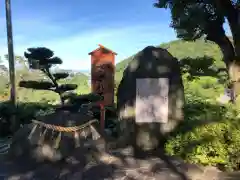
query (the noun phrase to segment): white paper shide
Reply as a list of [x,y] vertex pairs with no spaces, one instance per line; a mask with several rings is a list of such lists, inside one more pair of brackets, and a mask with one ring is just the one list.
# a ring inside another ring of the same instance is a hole
[[139,123],[152,123],[150,122],[167,123],[168,121],[168,105],[169,83],[169,79],[167,78],[144,78],[140,79],[136,79],[136,104],[135,108],[136,117],[135,121]]

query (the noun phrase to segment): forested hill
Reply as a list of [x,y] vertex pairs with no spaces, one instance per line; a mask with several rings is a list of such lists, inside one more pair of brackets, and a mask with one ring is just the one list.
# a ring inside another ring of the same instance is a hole
[[[212,42],[203,40],[204,39],[199,39],[194,42],[190,42],[181,40],[177,40],[166,43],[161,44],[159,47],[165,48],[174,56],[180,60],[186,58],[196,59],[206,57],[213,60],[215,65],[218,67],[222,67],[225,65],[224,64],[221,59],[222,59],[222,54],[218,46]],[[121,79],[123,71],[127,65],[134,55],[122,61],[116,65],[116,80],[118,81]],[[202,63],[196,61],[195,67],[198,63]]]

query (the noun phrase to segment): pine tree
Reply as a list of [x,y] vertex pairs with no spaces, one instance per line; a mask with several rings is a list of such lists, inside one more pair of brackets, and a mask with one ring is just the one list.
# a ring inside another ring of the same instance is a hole
[[53,73],[51,70],[52,67],[56,65],[62,64],[62,60],[58,57],[54,56],[54,52],[51,50],[47,48],[43,47],[39,47],[37,48],[27,48],[28,52],[24,53],[25,58],[27,58],[30,70],[31,69],[33,69],[42,71],[48,78],[48,80],[35,81],[33,80],[24,81],[24,80],[19,82],[19,86],[21,87],[33,89],[38,90],[49,90],[54,92],[58,94],[60,98],[61,104],[63,107],[65,103],[65,102],[72,94],[71,92],[77,88],[77,84],[60,84],[59,81],[68,77],[69,75],[68,73],[64,72]]

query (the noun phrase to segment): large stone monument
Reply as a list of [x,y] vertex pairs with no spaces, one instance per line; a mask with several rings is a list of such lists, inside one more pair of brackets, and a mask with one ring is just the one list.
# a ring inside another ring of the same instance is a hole
[[142,152],[154,150],[160,146],[165,134],[170,132],[183,120],[184,90],[180,70],[179,62],[165,49],[148,46],[134,56],[123,73],[123,77],[118,88],[117,97],[117,106],[120,123],[120,137],[119,142],[126,144],[132,144],[135,150],[139,150]]

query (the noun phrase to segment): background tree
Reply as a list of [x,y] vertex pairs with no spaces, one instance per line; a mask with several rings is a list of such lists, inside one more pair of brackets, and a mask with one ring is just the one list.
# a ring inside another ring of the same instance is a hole
[[[1,77],[0,86],[0,94],[1,98],[0,101],[4,98],[1,96],[4,96],[10,93],[8,93],[9,87],[9,82],[8,69],[4,64],[2,59],[1,58],[0,56],[0,79]],[[7,98],[9,98],[8,96]]]
[[40,81],[34,80],[23,80],[19,82],[19,86],[22,87],[40,90],[48,90],[52,91],[56,93],[60,96],[61,103],[63,106],[65,101],[69,96],[68,92],[76,89],[78,85],[74,84],[60,84],[59,81],[68,77],[69,75],[68,73],[64,72],[54,73],[50,71],[50,68],[54,66],[55,65],[62,64],[62,60],[58,57],[54,57],[54,52],[49,49],[44,47],[40,47],[38,48],[30,48],[28,49],[29,53],[25,52],[24,54],[28,61],[29,67],[29,68],[42,71],[48,78],[48,80],[44,79]]
[[[15,80],[17,85],[20,79],[22,79],[23,81],[24,77],[29,76],[30,73],[29,70],[27,61],[24,57],[16,55],[14,56],[15,72]],[[5,61],[9,61],[9,55],[7,54],[5,55],[4,56]]]
[[[176,29],[177,37],[186,40],[195,40],[201,37],[205,36],[207,40],[212,41],[219,45],[223,54],[223,59],[226,65],[231,82],[237,81],[239,76],[237,72],[240,67],[240,4],[239,0],[177,0],[157,0],[157,3],[155,3],[155,7],[160,8],[165,8],[170,9],[171,13],[172,21],[170,26]],[[227,36],[223,26],[225,22],[228,22],[232,35],[232,39],[229,39]]]

